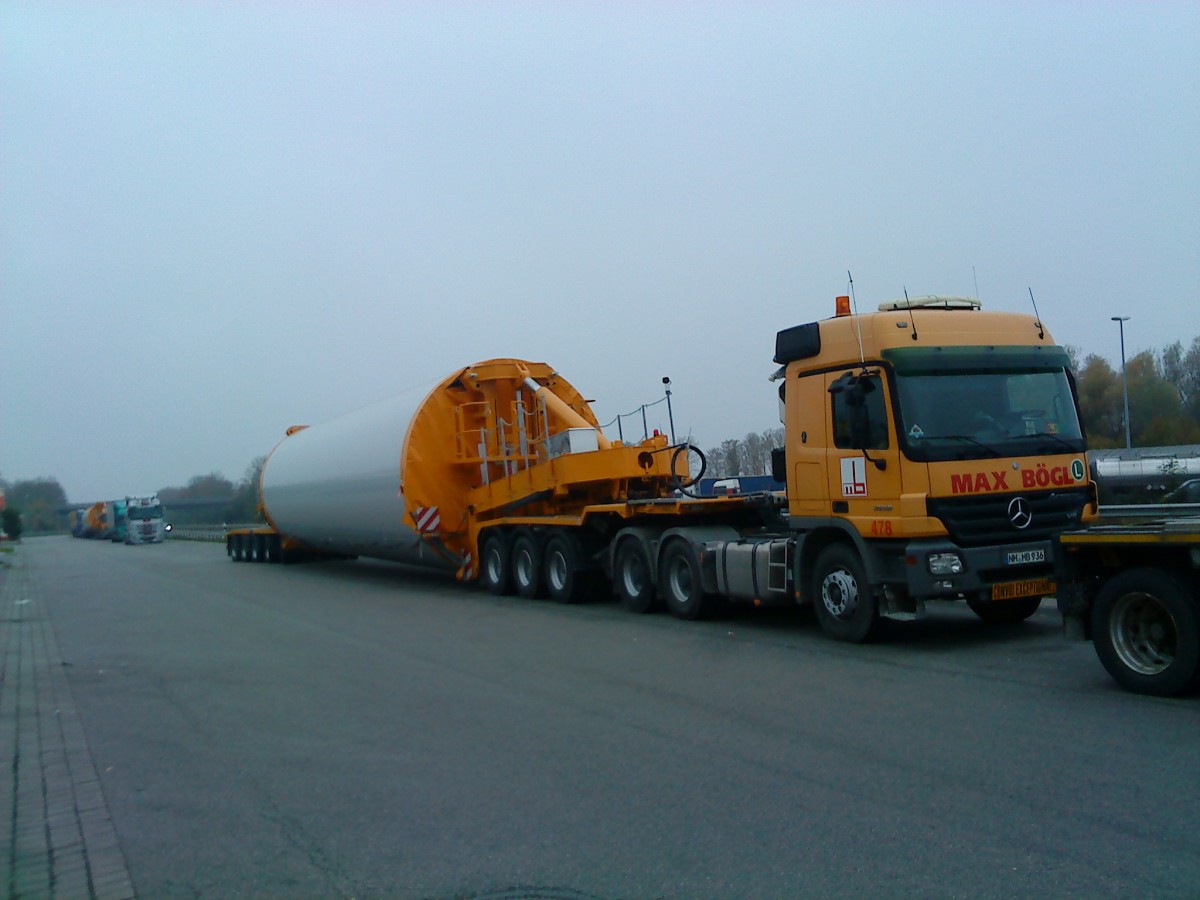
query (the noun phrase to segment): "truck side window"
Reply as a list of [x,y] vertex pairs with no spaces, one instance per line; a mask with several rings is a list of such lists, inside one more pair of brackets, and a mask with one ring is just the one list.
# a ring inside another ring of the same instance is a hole
[[878,375],[857,375],[848,372],[830,386],[834,447],[846,449],[887,449],[889,445],[886,409],[882,381]]

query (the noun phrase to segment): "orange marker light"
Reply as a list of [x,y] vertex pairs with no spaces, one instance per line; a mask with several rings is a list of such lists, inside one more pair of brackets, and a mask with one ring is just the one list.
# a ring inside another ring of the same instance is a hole
[[851,315],[850,296],[836,296],[836,306],[835,315],[839,317]]

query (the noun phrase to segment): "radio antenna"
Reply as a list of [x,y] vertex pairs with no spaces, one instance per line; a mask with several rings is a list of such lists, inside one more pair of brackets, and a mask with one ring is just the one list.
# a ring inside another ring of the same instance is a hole
[[1035,315],[1035,323],[1039,330],[1039,339],[1044,339],[1045,335],[1043,326],[1036,306],[1036,302],[1031,286],[1028,289]]
[[856,335],[860,352],[860,361],[865,371],[865,354],[863,348],[861,333],[861,321],[858,316],[853,277],[848,269],[849,292],[851,296],[852,308],[854,314],[855,330]]
[[973,279],[974,283],[975,299],[977,302],[979,299],[979,294],[977,276],[976,271],[976,267],[972,266]]
[[915,341],[918,339],[917,329],[915,324],[915,320],[912,309],[911,302],[908,296],[906,287],[903,288],[907,308],[910,316],[910,321],[912,328],[911,339]]

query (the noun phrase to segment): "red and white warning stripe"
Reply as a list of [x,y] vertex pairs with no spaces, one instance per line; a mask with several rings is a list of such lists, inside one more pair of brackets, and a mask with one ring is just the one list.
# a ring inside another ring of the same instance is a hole
[[439,508],[435,506],[431,507],[419,507],[414,510],[413,515],[414,521],[418,532],[424,534],[435,532],[439,529],[441,522]]

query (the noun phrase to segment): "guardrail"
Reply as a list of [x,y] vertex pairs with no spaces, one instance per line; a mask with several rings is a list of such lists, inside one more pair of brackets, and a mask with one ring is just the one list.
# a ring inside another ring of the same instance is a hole
[[262,523],[251,523],[247,524],[197,525],[188,526],[186,525],[174,526],[166,534],[166,539],[211,542],[224,542],[227,530],[237,528],[245,528],[262,527]]
[[1100,504],[1099,513],[1102,518],[1125,518],[1144,519],[1183,518],[1200,517],[1200,504],[1195,503],[1177,504],[1150,503],[1146,504]]

